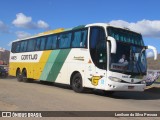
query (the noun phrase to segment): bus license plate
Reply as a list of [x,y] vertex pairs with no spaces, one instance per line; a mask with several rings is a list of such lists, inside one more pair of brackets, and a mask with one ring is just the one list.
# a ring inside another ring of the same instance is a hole
[[134,89],[134,86],[128,86],[128,89]]

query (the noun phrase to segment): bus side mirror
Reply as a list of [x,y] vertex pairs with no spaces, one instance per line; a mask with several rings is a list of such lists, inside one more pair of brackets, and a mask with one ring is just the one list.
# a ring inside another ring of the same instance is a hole
[[157,53],[158,55],[157,49],[153,46],[147,45],[149,46],[146,46],[147,49],[151,49],[153,51],[154,55],[154,60],[157,60]]
[[117,46],[116,41],[113,37],[109,36],[108,36],[107,40],[111,42],[111,53],[114,53],[115,55],[117,48]]

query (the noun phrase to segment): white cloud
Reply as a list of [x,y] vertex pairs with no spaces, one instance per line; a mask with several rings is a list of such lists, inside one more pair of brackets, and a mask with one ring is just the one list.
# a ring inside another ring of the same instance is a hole
[[16,32],[17,38],[19,38],[20,39],[29,37],[30,35],[31,37],[31,34],[23,31],[18,31]]
[[37,21],[39,22],[34,22],[32,21],[32,17],[29,17],[23,14],[24,13],[19,13],[16,15],[16,19],[14,20],[13,20],[12,24],[13,24],[17,27],[31,29],[38,29],[36,28],[48,29],[49,27],[49,25],[45,22],[41,20]]
[[17,17],[12,23],[17,27],[27,27],[30,23],[31,25],[32,18],[30,17],[25,16],[23,13],[19,13],[15,16]]
[[9,31],[9,30],[8,26],[1,21],[0,22],[0,33],[8,33]]
[[153,57],[154,55],[155,54],[151,51],[147,51],[146,54],[147,52],[147,57]]
[[45,22],[41,20],[40,19],[37,23],[38,27],[41,28],[49,28],[49,25]]
[[145,20],[145,19],[140,21],[134,22],[129,22],[121,20],[114,20],[109,22],[109,24],[116,26],[122,27],[126,27],[130,29],[140,33],[144,36],[147,37],[160,38],[160,20]]

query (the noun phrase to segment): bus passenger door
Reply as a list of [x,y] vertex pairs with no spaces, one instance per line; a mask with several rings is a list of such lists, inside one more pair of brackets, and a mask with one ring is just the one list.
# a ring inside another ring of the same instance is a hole
[[95,87],[93,88],[100,89],[104,89],[105,85],[106,78],[107,62],[107,52],[106,41],[106,37],[104,28],[100,27],[91,27],[90,32],[90,53],[92,60],[94,68],[95,71],[93,72],[91,80],[91,84]]

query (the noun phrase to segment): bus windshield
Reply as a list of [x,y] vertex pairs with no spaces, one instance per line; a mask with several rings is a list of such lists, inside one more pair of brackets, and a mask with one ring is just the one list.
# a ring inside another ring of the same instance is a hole
[[120,72],[125,74],[136,75],[141,74],[146,74],[147,66],[146,58],[146,54],[144,48],[144,44],[141,35],[130,31],[117,28],[109,27],[108,29],[107,27],[108,35],[113,37],[116,39],[117,43],[117,49],[116,54],[111,54],[110,61],[110,70],[113,71]]

